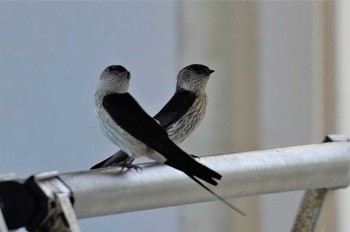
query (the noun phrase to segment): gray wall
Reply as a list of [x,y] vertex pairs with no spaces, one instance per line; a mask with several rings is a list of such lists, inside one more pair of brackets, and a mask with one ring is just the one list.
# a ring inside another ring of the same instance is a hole
[[[175,3],[145,2],[30,2],[0,2],[0,100],[0,173],[14,172],[23,177],[39,172],[57,170],[61,172],[74,171],[86,169],[115,151],[117,147],[109,142],[101,132],[94,114],[93,101],[93,94],[98,75],[109,64],[122,64],[132,72],[131,92],[150,114],[155,114],[173,93],[175,86],[175,75],[179,69],[176,58],[176,10]],[[158,210],[139,212],[79,221],[83,231],[177,231],[176,217],[177,211],[174,207]]]

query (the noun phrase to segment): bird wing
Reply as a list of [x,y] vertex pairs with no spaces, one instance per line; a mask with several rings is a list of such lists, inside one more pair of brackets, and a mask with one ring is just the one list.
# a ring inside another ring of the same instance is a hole
[[[168,102],[154,117],[165,130],[166,130],[173,124],[184,116],[188,111],[193,104],[196,98],[195,94],[189,91],[180,89],[181,90],[177,90],[173,96]],[[124,152],[120,151],[108,158],[93,166],[91,169],[106,167],[114,163],[123,162],[128,159],[128,155]]]
[[195,94],[189,91],[185,90],[177,90],[173,96],[168,102],[154,117],[165,130],[174,123],[183,117],[188,111],[193,104],[196,98]]
[[114,93],[116,94],[109,94],[104,97],[102,102],[103,106],[112,118],[116,124],[133,136],[146,144],[150,142],[149,140],[158,139],[165,137],[168,137],[167,132],[159,126],[157,122],[145,112],[133,97],[128,93],[120,94]]
[[193,177],[197,177],[211,184],[217,185],[217,182],[213,179],[221,179],[221,175],[213,170],[197,162],[189,155],[181,149],[170,140],[166,131],[151,117],[147,114],[130,94],[126,93],[122,94],[110,94],[105,96],[102,103],[104,108],[110,115],[115,122],[117,124],[131,135],[139,140],[154,150],[163,155],[166,160],[165,164],[166,164],[182,171],[192,178]]
[[218,185],[216,180],[220,180],[222,176],[218,173],[196,161],[189,155],[182,150],[173,142],[169,138],[166,131],[151,117],[147,114],[130,94],[126,93],[122,94],[110,94],[105,96],[102,103],[104,108],[118,125],[130,134],[144,143],[149,147],[161,154],[166,158],[166,164],[185,173],[187,175],[193,180],[220,200],[231,208],[245,216],[245,213],[233,205],[201,183],[197,178],[205,181],[213,185]]

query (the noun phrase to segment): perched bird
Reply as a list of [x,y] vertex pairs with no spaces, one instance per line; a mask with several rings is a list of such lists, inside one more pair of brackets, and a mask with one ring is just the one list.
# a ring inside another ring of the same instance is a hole
[[222,176],[215,171],[199,163],[175,144],[168,136],[167,132],[151,117],[146,113],[132,96],[128,92],[130,74],[123,66],[117,65],[113,65],[106,68],[100,76],[98,85],[95,94],[95,105],[101,128],[105,134],[113,143],[117,145],[130,156],[135,157],[145,155],[159,163],[163,163],[183,172],[193,180],[231,208],[244,215],[244,212],[234,206],[201,183],[199,179],[216,186],[218,181]]
[[[178,73],[177,78],[176,90],[173,96],[168,102],[154,117],[167,132],[170,138],[175,144],[179,145],[191,135],[198,127],[204,117],[208,100],[205,90],[210,74],[215,72],[206,66],[199,64],[192,64],[184,68]],[[134,158],[129,156],[121,150],[110,157],[95,165],[90,169],[94,169],[117,165],[129,167],[136,167],[138,166],[130,164],[134,161]]]

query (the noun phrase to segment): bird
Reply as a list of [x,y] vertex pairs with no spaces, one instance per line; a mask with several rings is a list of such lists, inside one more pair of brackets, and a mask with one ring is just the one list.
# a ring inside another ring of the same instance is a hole
[[95,93],[95,109],[102,130],[106,136],[110,141],[118,146],[130,156],[137,157],[145,155],[155,161],[169,166],[181,171],[228,206],[244,216],[245,213],[214,192],[200,181],[201,180],[215,186],[222,177],[219,173],[198,162],[190,155],[177,146],[169,137],[167,132],[157,122],[157,121],[147,114],[134,98],[130,95],[128,91],[131,73],[124,67],[120,65],[111,65],[104,69],[100,76]]
[[[175,92],[171,99],[167,103],[154,117],[167,132],[170,138],[175,144],[180,145],[196,130],[203,119],[205,115],[208,98],[205,89],[210,76],[215,71],[210,69],[206,66],[201,64],[191,64],[180,70],[177,76],[177,80]],[[90,168],[94,169],[112,166],[121,166],[131,168],[138,168],[138,165],[132,165],[134,158],[127,155],[124,151],[121,150]]]

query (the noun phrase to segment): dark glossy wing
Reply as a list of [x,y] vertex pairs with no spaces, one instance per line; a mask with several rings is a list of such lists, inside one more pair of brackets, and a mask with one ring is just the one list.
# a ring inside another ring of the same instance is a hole
[[[157,114],[154,118],[158,120],[161,126],[166,130],[166,129],[185,115],[193,104],[196,98],[196,95],[188,91],[179,89],[181,90],[177,90],[173,96],[163,108]],[[95,165],[90,169],[95,169],[109,166],[114,163],[123,162],[129,158],[127,154],[121,151]]]
[[167,130],[169,126],[170,126],[184,116],[193,104],[196,98],[195,94],[185,90],[177,90],[173,96],[169,101],[154,117],[155,119],[159,121],[160,125],[165,129]]
[[112,94],[104,96],[102,104],[104,108],[118,125],[130,134],[164,156],[168,160],[164,163],[184,172],[192,178],[197,177],[213,185],[217,185],[217,182],[213,179],[221,179],[221,175],[207,167],[197,162],[190,156],[171,141],[168,136],[166,131],[152,118],[147,114],[130,94],[127,93],[123,94]]
[[102,104],[105,109],[119,126],[125,130],[130,134],[141,141],[148,145],[149,140],[159,139],[161,138],[168,137],[167,132],[151,117],[146,113],[132,96],[128,92],[123,94],[111,94],[104,96]]

